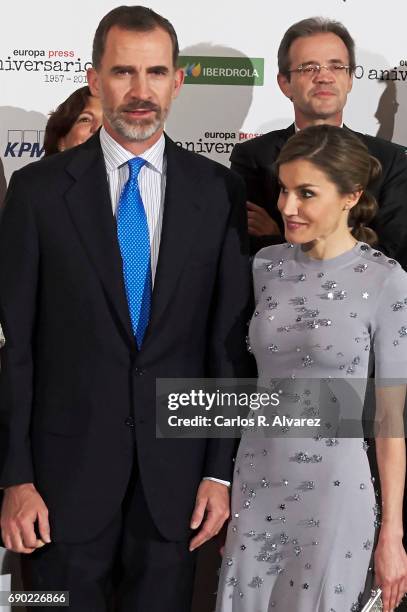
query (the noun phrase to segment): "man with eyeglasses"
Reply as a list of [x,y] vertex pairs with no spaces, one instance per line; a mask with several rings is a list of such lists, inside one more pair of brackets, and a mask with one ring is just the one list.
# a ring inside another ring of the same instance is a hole
[[[231,155],[232,169],[242,175],[246,182],[249,200],[247,204],[249,232],[251,236],[251,253],[255,253],[262,247],[283,241],[281,218],[277,208],[279,188],[273,169],[273,165],[287,139],[298,130],[317,124],[343,125],[343,110],[352,87],[353,73],[356,65],[354,41],[345,27],[338,22],[317,17],[303,20],[292,25],[284,35],[278,50],[278,83],[282,93],[292,101],[294,108],[295,122],[285,129],[270,132],[260,137],[236,145]],[[355,132],[368,147],[372,155],[380,160],[383,170],[382,176],[375,184],[374,195],[379,203],[379,211],[374,221],[374,228],[379,237],[378,248],[396,259],[407,269],[407,162],[403,148],[393,143],[371,136]]]

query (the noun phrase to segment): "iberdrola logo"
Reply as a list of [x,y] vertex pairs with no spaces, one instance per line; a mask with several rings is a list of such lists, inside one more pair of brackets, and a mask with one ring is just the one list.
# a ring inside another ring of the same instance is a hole
[[183,69],[185,76],[185,83],[196,85],[231,85],[262,86],[264,81],[264,58],[230,57],[200,56],[180,56],[178,66]]
[[191,64],[187,64],[187,65],[183,67],[184,72],[187,77],[193,77],[198,78],[201,74],[202,69],[200,63],[193,63]]

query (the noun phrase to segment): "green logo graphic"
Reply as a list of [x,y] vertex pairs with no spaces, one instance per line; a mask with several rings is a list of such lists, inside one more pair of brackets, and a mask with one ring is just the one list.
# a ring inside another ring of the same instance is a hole
[[203,56],[179,56],[178,66],[185,71],[185,84],[235,85],[256,86],[262,86],[264,82],[264,58],[223,57]]

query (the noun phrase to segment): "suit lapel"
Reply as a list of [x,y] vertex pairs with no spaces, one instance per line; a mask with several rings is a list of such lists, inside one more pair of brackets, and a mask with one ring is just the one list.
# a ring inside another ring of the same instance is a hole
[[267,197],[267,201],[265,205],[266,210],[273,216],[277,215],[278,219],[280,214],[277,208],[277,202],[280,191],[280,187],[275,172],[274,165],[279,155],[281,150],[287,141],[295,132],[295,127],[292,123],[288,128],[278,131],[272,144],[269,151],[270,159],[264,170],[264,186]]
[[176,288],[179,277],[194,243],[194,236],[199,225],[203,203],[200,197],[200,177],[192,172],[192,168],[185,166],[185,154],[166,136],[166,151],[167,167],[166,190],[164,203],[163,222],[158,261],[153,293],[152,310],[149,326],[147,330],[143,346],[154,331],[170,300],[172,295]]
[[122,330],[129,342],[134,343],[123,279],[122,268],[122,262],[116,232],[116,226],[113,214],[105,166],[98,134],[79,149],[77,154],[68,165],[66,171],[74,178],[74,183],[65,195],[67,206],[84,248],[88,255],[103,286],[107,299],[110,304]]
[[270,137],[272,135],[274,136],[272,141],[270,141],[269,150],[269,158],[268,162],[266,166],[267,170],[274,182],[275,179],[274,164],[277,159],[280,152],[284,145],[287,141],[295,132],[295,127],[292,123],[288,128],[280,130],[276,133],[274,132],[270,133]]
[[[106,296],[121,327],[131,345],[135,346],[133,337],[122,273],[122,262],[117,237],[115,220],[113,215],[103,156],[98,135],[89,140],[69,163],[66,170],[75,181],[65,195],[67,206],[82,243],[102,283]],[[194,235],[198,227],[204,203],[200,195],[200,177],[185,165],[184,153],[166,136],[167,175],[161,241],[153,294],[151,318],[143,343],[143,349],[154,331],[170,300],[194,242]]]
[[359,138],[363,140],[363,143],[365,140],[365,134],[363,133],[358,132],[354,130],[353,130],[344,124],[343,123],[343,128],[350,132]]
[[291,136],[295,134],[295,127],[294,123],[293,123],[285,129],[280,131],[280,133],[276,143],[276,148],[278,149],[278,153],[279,153],[286,142]]

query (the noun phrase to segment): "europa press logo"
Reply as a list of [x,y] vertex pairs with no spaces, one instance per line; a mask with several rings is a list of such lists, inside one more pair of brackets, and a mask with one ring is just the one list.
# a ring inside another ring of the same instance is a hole
[[185,72],[185,84],[193,84],[262,86],[264,82],[264,58],[230,57],[200,56],[180,56],[178,65]]

